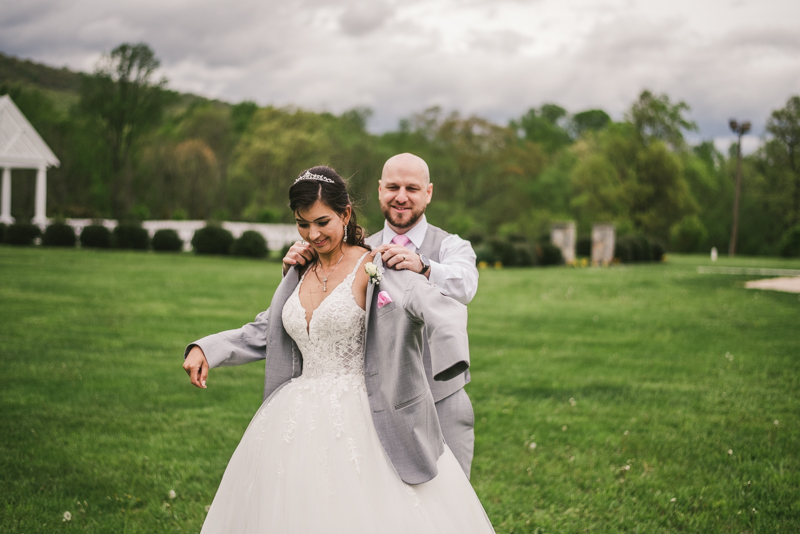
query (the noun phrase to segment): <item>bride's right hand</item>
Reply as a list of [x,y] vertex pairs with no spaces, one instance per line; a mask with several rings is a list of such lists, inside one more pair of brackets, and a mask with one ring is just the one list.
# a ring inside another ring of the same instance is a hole
[[200,346],[194,345],[190,350],[184,362],[183,367],[189,376],[192,384],[199,388],[207,389],[206,382],[209,368],[207,360]]
[[313,259],[313,252],[310,245],[308,243],[297,241],[292,245],[283,259],[283,274],[285,275],[291,266],[296,265],[304,266]]

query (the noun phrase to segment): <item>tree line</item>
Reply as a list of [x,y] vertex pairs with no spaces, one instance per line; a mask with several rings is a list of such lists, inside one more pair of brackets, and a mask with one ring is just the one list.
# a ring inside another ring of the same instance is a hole
[[[166,79],[155,79],[159,61],[147,44],[122,44],[106,55],[93,73],[81,75],[76,97],[68,106],[46,90],[30,85],[3,83],[0,92],[10,95],[63,163],[48,173],[48,216],[110,217],[122,220],[159,218],[293,222],[287,204],[287,188],[300,170],[318,164],[330,164],[347,177],[368,228],[376,231],[383,223],[377,199],[377,181],[384,161],[393,154],[409,151],[422,157],[430,164],[435,200],[427,211],[431,222],[477,241],[488,237],[532,243],[546,235],[553,220],[576,220],[580,235],[589,234],[593,222],[614,222],[620,234],[638,234],[660,242],[671,251],[700,252],[715,246],[724,253],[730,241],[736,147],[723,154],[709,141],[690,146],[684,135],[697,129],[688,104],[644,90],[619,122],[600,109],[571,113],[556,104],[544,104],[503,125],[434,107],[402,119],[396,129],[376,136],[365,128],[371,111],[361,107],[339,114],[314,112],[292,107],[259,106],[250,101],[232,105],[169,91]],[[744,158],[738,253],[774,255],[800,220],[800,96],[791,96],[784,107],[773,112],[767,122],[768,135],[761,149]],[[15,171],[12,215],[24,219],[33,215],[33,180],[23,171]]]

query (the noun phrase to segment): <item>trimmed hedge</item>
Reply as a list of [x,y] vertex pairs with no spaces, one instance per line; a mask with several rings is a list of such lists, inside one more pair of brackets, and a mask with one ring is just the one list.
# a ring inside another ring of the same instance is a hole
[[8,226],[5,231],[5,243],[20,246],[30,246],[34,244],[34,240],[41,236],[41,230],[37,225],[30,223],[15,223]]
[[796,225],[785,232],[781,238],[778,247],[779,254],[784,257],[800,257],[800,225]]
[[196,254],[208,254],[225,255],[229,254],[234,240],[233,236],[230,232],[219,226],[212,225],[208,225],[195,232],[191,241],[192,246]]
[[551,243],[541,243],[536,247],[537,255],[537,263],[544,266],[553,265],[561,265],[565,264],[561,249]]
[[112,234],[112,243],[115,249],[147,250],[149,247],[149,235],[147,230],[138,225],[129,223],[125,223],[117,225]]
[[83,228],[79,239],[82,247],[89,248],[93,248],[106,249],[111,247],[111,231],[103,225],[90,225]]
[[246,230],[239,238],[235,240],[231,248],[231,254],[238,256],[243,256],[255,258],[262,258],[266,257],[268,253],[268,249],[266,241],[260,233],[252,230]]
[[592,252],[592,238],[589,236],[584,236],[578,238],[576,245],[576,256],[590,257]]
[[0,223],[0,243],[6,242],[5,241],[5,233],[7,225],[4,223]]
[[545,242],[533,246],[525,242],[511,241],[499,238],[492,238],[475,247],[477,264],[483,262],[492,265],[498,262],[504,266],[513,267],[527,267],[539,265],[559,265],[564,263],[560,249],[549,243]]
[[152,247],[154,251],[175,252],[180,252],[183,248],[184,243],[175,230],[169,229],[161,229],[156,231],[152,239]]
[[661,261],[663,258],[665,251],[664,247],[656,241],[648,239],[641,235],[635,234],[631,234],[618,237],[615,243],[614,258],[623,263]]
[[514,266],[518,265],[518,255],[517,248],[514,244],[502,239],[496,238],[491,238],[487,243],[492,255],[492,260],[490,263],[500,262],[505,266]]
[[652,256],[652,260],[656,262],[660,262],[664,259],[665,251],[664,247],[660,243],[653,241],[655,242],[651,242]]
[[73,227],[65,223],[60,222],[56,222],[47,227],[42,237],[42,246],[59,247],[75,247],[77,240],[75,231]]

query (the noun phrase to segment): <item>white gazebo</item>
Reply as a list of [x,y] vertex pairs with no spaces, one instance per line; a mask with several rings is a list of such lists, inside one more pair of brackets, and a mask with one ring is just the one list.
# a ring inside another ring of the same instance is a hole
[[59,166],[60,162],[41,137],[16,106],[8,95],[2,95],[0,99],[0,168],[2,168],[2,186],[0,212],[0,222],[8,224],[15,222],[11,215],[11,168],[25,168],[37,170],[34,224],[43,225],[47,223],[46,210],[46,169],[50,166]]

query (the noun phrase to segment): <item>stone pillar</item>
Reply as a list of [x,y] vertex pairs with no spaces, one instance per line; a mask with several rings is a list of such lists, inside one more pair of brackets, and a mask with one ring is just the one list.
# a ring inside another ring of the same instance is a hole
[[37,172],[36,183],[35,215],[32,223],[39,225],[47,225],[46,208],[46,167],[43,166],[38,168]]
[[574,222],[569,221],[567,222],[553,223],[551,226],[551,243],[561,250],[564,261],[569,264],[575,261],[576,233],[576,226]]
[[597,223],[592,226],[592,244],[591,257],[593,265],[608,265],[614,259],[615,237],[615,228],[613,224]]
[[1,193],[2,197],[0,211],[0,223],[11,224],[15,221],[11,214],[11,169],[7,167],[2,169],[2,191]]

